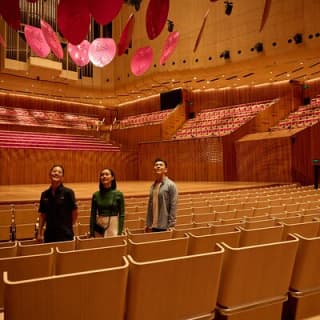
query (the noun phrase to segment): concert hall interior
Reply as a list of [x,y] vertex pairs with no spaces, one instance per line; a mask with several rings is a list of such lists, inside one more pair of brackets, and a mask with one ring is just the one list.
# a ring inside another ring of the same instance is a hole
[[[277,320],[320,319],[320,194],[318,190],[318,172],[320,158],[320,1],[314,0],[226,0],[11,0],[0,2],[0,309],[0,319],[71,320],[75,319],[178,320],[204,319],[231,320]],[[54,163],[64,166],[64,183],[76,192],[79,214],[73,242],[41,245],[35,240],[39,225],[38,209],[41,191],[50,186],[49,171]],[[99,174],[103,168],[111,168],[115,173],[119,189],[123,192],[126,210],[123,234],[112,238],[89,238],[89,225],[92,195],[99,187]],[[168,162],[168,177],[176,183],[179,192],[176,225],[165,232],[147,233],[145,228],[148,197],[154,177],[153,164],[158,157]]]

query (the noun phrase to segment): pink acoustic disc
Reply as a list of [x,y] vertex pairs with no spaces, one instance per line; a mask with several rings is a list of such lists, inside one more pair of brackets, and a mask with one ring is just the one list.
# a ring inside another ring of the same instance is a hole
[[19,0],[1,0],[0,3],[0,14],[3,18],[10,26],[16,30],[18,30],[20,26],[20,13]]
[[116,17],[120,10],[124,1],[122,0],[90,0],[89,3],[89,10],[95,20],[100,24],[104,25],[109,23]]
[[131,61],[131,70],[134,75],[139,76],[146,72],[150,67],[152,63],[153,59],[153,49],[148,46],[137,49],[136,51],[133,55]]
[[178,43],[180,35],[179,32],[175,31],[175,32],[170,33],[165,42],[163,47],[160,59],[160,64],[164,64],[174,51]]
[[41,28],[43,34],[49,46],[54,54],[60,59],[64,58],[63,57],[63,50],[60,42],[56,34],[52,28],[48,23],[43,20],[40,20]]
[[33,26],[27,25],[25,25],[24,30],[25,35],[27,43],[35,54],[43,58],[47,56],[50,52],[50,48],[46,41],[41,29]]
[[121,56],[128,48],[131,40],[134,27],[135,23],[135,18],[133,14],[132,13],[129,17],[126,25],[122,32],[118,45],[118,56]]
[[60,0],[59,5],[58,3],[57,20],[59,29],[65,38],[71,43],[76,45],[81,43],[85,39],[87,34],[89,30],[90,22],[90,14],[87,0]]
[[90,44],[91,43],[86,40],[83,40],[80,44],[76,45],[74,45],[70,43],[68,43],[68,51],[70,56],[76,65],[81,67],[87,65],[89,62],[89,55],[88,55]]
[[0,43],[2,46],[2,47],[6,48],[6,43],[1,34],[0,35]]
[[146,28],[149,40],[155,39],[161,32],[167,21],[168,14],[169,10],[169,0],[150,0],[147,10],[146,15]]
[[115,41],[111,38],[96,38],[91,44],[89,50],[89,58],[92,63],[96,66],[99,67],[103,67],[108,64],[112,61],[116,53],[116,45]]

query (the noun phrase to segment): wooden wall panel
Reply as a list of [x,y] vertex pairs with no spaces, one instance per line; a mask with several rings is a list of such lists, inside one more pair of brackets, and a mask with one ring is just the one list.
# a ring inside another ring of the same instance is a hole
[[320,134],[320,123],[318,122],[317,124],[312,127],[311,128],[311,138],[310,136],[311,144],[311,158],[314,159],[320,159],[320,138],[319,140]]
[[155,112],[156,111],[160,111],[160,96],[159,94],[146,99],[141,99],[133,101],[134,102],[126,103],[122,104],[118,110],[118,119],[122,119],[129,116],[134,115],[145,113]]
[[183,104],[175,108],[175,110],[170,113],[167,119],[162,122],[161,125],[161,132],[162,140],[165,140],[173,138],[172,137],[176,132],[184,123],[187,119],[187,115],[185,105]]
[[237,176],[239,181],[277,182],[291,182],[293,181],[291,169],[292,169],[292,144],[290,136],[285,137],[280,137],[271,139],[267,139],[264,137],[260,139],[256,137],[251,140],[248,138],[243,140],[237,141],[235,145],[236,153]]
[[[202,91],[189,92],[188,98],[192,103],[191,111],[198,112],[204,109],[208,109],[226,106],[230,106],[244,103],[261,101],[274,99],[287,96],[292,100],[293,95],[295,95],[297,89],[295,84],[287,82],[288,83],[276,84],[270,84],[260,87],[247,87],[239,89],[227,88],[225,89]],[[300,102],[302,102],[301,92],[300,94]],[[299,88],[300,92],[303,89]]]
[[313,174],[312,157],[311,128],[306,128],[306,129],[290,137],[292,149],[292,176],[294,181],[298,181],[303,184],[313,184]]
[[55,164],[60,164],[64,166],[65,170],[65,182],[93,182],[97,181],[99,172],[102,168],[107,166],[113,169],[121,180],[136,180],[138,176],[138,171],[133,169],[138,167],[136,153],[128,152],[98,152],[90,151],[86,152],[78,151],[38,150],[32,149],[1,149],[0,155],[1,159],[0,174],[0,184],[3,185],[49,183],[49,169]]
[[222,148],[220,139],[216,138],[205,138],[203,139],[197,139],[177,140],[149,143],[144,143],[139,145],[139,180],[151,180],[154,178],[153,173],[153,162],[155,158],[160,157],[168,161],[168,168],[169,176],[176,180],[185,181],[209,181],[223,181],[222,160]]
[[9,184],[8,179],[9,162],[9,155],[7,151],[9,149],[5,148],[1,148],[0,151],[0,178],[1,184]]
[[138,143],[149,141],[162,141],[161,132],[161,124],[156,124],[154,125],[147,125],[138,127],[134,127],[125,129],[116,129],[111,132],[110,138],[112,141],[116,141],[117,144],[122,145],[125,149],[128,145],[135,148]]

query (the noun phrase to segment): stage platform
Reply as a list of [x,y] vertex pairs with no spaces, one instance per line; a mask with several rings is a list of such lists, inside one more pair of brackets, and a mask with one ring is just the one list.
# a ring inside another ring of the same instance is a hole
[[[282,185],[278,182],[270,183],[242,182],[203,182],[195,181],[191,182],[181,181],[176,181],[179,193],[180,194],[206,192],[215,192],[231,190],[236,190],[248,188],[266,187],[271,186]],[[0,203],[23,203],[38,202],[40,197],[41,192],[48,188],[50,184],[36,184],[32,185],[4,185],[0,186]],[[147,196],[152,181],[117,181],[117,188],[124,193],[125,198],[134,197],[140,197]],[[91,199],[93,193],[98,190],[98,183],[65,183],[65,186],[72,188],[75,192],[77,200]]]

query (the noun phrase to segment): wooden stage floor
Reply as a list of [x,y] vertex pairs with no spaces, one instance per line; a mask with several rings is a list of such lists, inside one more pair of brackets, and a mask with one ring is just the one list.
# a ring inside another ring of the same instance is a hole
[[[265,187],[281,184],[276,182],[272,183],[239,182],[204,182],[194,181],[196,182],[176,181],[177,186],[180,194],[204,192],[214,192],[230,190],[235,190],[247,188]],[[40,197],[41,192],[48,188],[49,184],[36,184],[32,185],[4,185],[0,186],[0,203],[19,203],[38,202]],[[118,189],[123,192],[125,197],[136,197],[147,196],[152,181],[118,181],[117,184]],[[98,183],[65,183],[65,186],[72,188],[75,192],[77,200],[86,199],[90,199],[93,193],[98,190]]]

